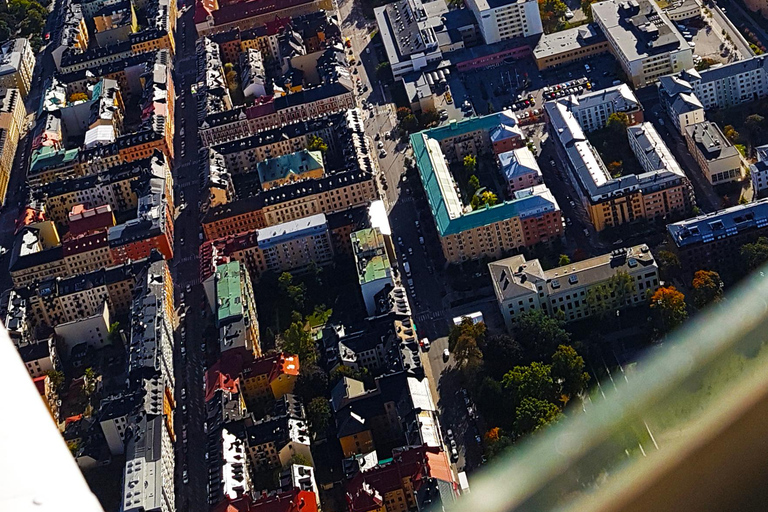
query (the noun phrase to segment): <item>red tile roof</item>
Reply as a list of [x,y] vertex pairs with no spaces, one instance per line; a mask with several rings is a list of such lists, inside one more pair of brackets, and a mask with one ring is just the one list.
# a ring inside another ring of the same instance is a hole
[[316,497],[314,492],[300,490],[296,488],[291,491],[269,496],[262,496],[254,501],[246,495],[236,500],[223,502],[214,508],[212,512],[318,512],[316,501]]

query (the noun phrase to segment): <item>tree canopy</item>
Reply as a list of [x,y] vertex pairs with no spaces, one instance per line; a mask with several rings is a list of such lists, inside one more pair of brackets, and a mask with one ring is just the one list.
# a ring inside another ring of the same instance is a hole
[[519,344],[523,347],[529,360],[545,360],[560,345],[566,345],[570,343],[570,335],[563,329],[561,321],[550,316],[540,310],[533,310],[521,314],[515,329],[515,336]]
[[555,387],[551,372],[551,366],[540,362],[533,362],[529,365],[525,366],[517,366],[505,374],[502,381],[503,388],[513,403],[516,408],[527,397],[532,397],[541,400],[551,400],[554,396]]
[[572,346],[566,345],[560,345],[552,357],[551,373],[554,381],[560,383],[560,392],[567,400],[581,393],[586,387],[590,379],[590,375],[584,371],[585,364],[583,359]]
[[722,297],[723,283],[718,273],[713,271],[699,270],[694,275],[692,285],[693,291],[692,296],[694,304],[697,308],[701,308],[711,303],[719,301]]
[[567,5],[561,0],[538,0],[540,15],[542,23],[545,33],[550,33],[555,31],[561,19],[567,11]]
[[514,431],[519,436],[528,434],[556,420],[560,412],[558,407],[551,402],[530,397],[525,397],[516,409],[515,414]]
[[298,355],[301,365],[308,364],[313,364],[317,361],[318,356],[315,344],[310,332],[306,330],[303,322],[294,321],[290,326],[282,335],[281,340],[281,347],[284,352]]
[[754,270],[762,266],[768,259],[768,238],[764,237],[760,237],[753,243],[744,244],[741,248],[740,252],[741,256],[749,270]]
[[308,151],[321,151],[324,155],[328,150],[328,145],[321,137],[316,135],[312,135],[309,139],[307,147]]
[[307,406],[307,418],[315,434],[320,434],[325,432],[330,424],[332,414],[329,402],[325,397],[319,396],[312,399]]
[[479,348],[485,343],[486,327],[483,321],[475,324],[471,319],[465,318],[460,325],[453,327],[449,335],[449,349],[457,362],[459,367],[463,368],[468,367],[475,367],[481,362],[483,355]]
[[496,379],[501,379],[508,371],[521,362],[523,354],[522,346],[511,336],[506,334],[501,334],[488,337],[484,347],[482,347],[484,364],[489,374]]
[[665,333],[673,329],[682,323],[687,317],[685,298],[684,294],[680,292],[673,286],[658,288],[650,300],[650,307],[656,314],[657,319],[660,323],[661,331]]

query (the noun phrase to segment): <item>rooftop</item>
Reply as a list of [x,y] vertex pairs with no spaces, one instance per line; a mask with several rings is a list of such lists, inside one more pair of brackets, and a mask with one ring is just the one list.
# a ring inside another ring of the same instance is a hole
[[550,34],[546,34],[542,33],[540,39],[533,50],[534,58],[541,59],[600,43],[606,40],[605,36],[596,24],[590,22],[590,24],[572,28]]
[[241,268],[238,260],[217,266],[216,292],[217,308],[217,321],[220,323],[234,317],[241,317],[243,314],[243,304],[241,276]]
[[610,32],[610,37],[619,48],[621,52],[630,62],[667,52],[675,51],[690,50],[689,46],[683,37],[653,0],[608,0],[592,4],[592,12],[595,20],[603,27]]
[[699,244],[704,244],[723,239],[753,229],[762,229],[768,226],[768,198],[744,205],[740,205],[708,214],[688,219],[667,225],[667,230],[671,238],[678,248]]
[[310,151],[305,149],[300,151],[268,159],[257,163],[256,168],[262,184],[277,180],[292,179],[296,180],[301,179],[303,174],[320,169],[324,169],[323,158],[321,151]]

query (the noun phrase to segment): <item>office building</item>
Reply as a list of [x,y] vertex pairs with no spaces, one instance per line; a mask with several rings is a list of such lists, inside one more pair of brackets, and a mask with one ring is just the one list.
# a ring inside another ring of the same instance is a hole
[[[610,253],[545,271],[537,258],[528,262],[522,254],[490,263],[489,268],[498,304],[507,328],[512,329],[522,313],[539,310],[551,316],[560,315],[567,321],[585,319],[602,312],[601,307],[608,307],[613,311],[646,303],[648,296],[659,287],[658,265],[647,246],[640,245],[629,248],[618,249]],[[610,285],[611,281],[619,272],[631,276],[632,286],[625,290],[612,290],[607,292],[597,288],[603,285]],[[610,293],[610,299],[598,298],[593,301],[595,293]]]
[[704,175],[712,185],[718,185],[735,181],[740,181],[743,177],[741,154],[736,148],[731,141],[726,138],[716,123],[708,121],[704,121],[700,123],[690,125],[685,128],[685,139],[689,151],[695,159]]
[[609,51],[607,39],[595,23],[584,25],[548,34],[542,33],[532,52],[538,69],[543,70],[584,60],[589,63],[588,59],[594,56],[603,54]]
[[608,0],[592,4],[591,8],[594,19],[608,40],[610,49],[635,88],[643,87],[655,82],[663,75],[693,68],[693,53],[691,48],[672,22],[664,15],[657,3],[651,0]]
[[0,46],[0,87],[8,89],[18,89],[23,98],[26,98],[30,91],[36,59],[29,42],[26,38],[18,38],[9,40]]
[[539,11],[539,6],[537,2],[530,0],[468,0],[468,6],[474,14],[484,41],[488,45],[506,40],[530,36],[543,33],[543,29]]

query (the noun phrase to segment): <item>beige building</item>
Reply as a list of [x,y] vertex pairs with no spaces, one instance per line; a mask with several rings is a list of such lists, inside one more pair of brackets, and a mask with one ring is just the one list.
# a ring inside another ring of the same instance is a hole
[[110,314],[106,302],[102,302],[100,308],[92,315],[80,318],[74,321],[59,324],[54,327],[56,335],[60,337],[64,344],[68,355],[74,347],[82,343],[84,343],[96,349],[102,348],[109,343]]
[[26,111],[20,89],[8,89],[0,88],[0,203],[4,204],[11,173],[21,131],[25,125]]
[[608,0],[592,4],[591,8],[594,19],[608,40],[610,50],[619,62],[623,70],[636,89],[654,83],[662,76],[694,67],[692,49],[674,25],[663,13],[654,0]]
[[693,155],[705,177],[713,186],[734,181],[740,181],[744,175],[742,167],[742,157],[731,141],[726,138],[715,122],[706,121],[685,127],[685,137],[689,152]]
[[[607,254],[545,271],[537,258],[528,262],[522,254],[490,263],[489,268],[498,304],[507,328],[511,330],[522,313],[539,309],[552,316],[559,316],[568,322],[587,318],[607,310],[613,311],[646,303],[649,291],[654,292],[659,286],[658,266],[647,245],[640,245],[625,249],[619,249]],[[611,286],[612,277],[625,272],[632,280],[624,291]]]
[[26,98],[30,91],[35,63],[35,57],[28,40],[25,38],[19,38],[10,40],[0,46],[0,87],[19,90],[23,98]]

